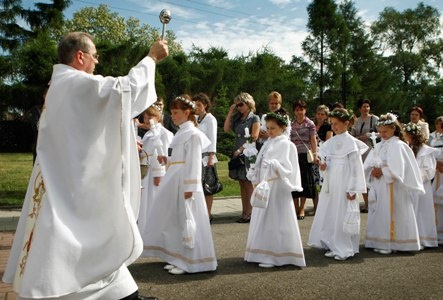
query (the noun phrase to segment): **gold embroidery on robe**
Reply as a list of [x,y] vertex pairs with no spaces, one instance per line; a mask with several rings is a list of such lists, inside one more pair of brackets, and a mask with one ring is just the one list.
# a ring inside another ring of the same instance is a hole
[[34,194],[32,197],[32,210],[28,216],[28,222],[33,222],[32,228],[30,232],[27,240],[22,249],[22,254],[23,256],[19,263],[20,271],[19,275],[22,276],[24,273],[25,268],[29,252],[32,244],[32,240],[34,232],[36,222],[41,208],[42,203],[42,199],[45,193],[45,188],[43,179],[40,171],[36,177],[34,183]]

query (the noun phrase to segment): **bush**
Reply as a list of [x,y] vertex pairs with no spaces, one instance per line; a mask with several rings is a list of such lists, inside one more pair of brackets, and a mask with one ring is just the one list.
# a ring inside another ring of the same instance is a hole
[[0,121],[0,136],[2,137],[0,140],[0,152],[28,152],[32,151],[33,135],[30,123],[21,121]]

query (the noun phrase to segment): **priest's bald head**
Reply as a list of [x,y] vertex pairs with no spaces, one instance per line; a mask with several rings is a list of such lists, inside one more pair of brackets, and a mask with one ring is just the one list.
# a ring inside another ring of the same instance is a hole
[[84,71],[88,73],[92,74],[98,61],[98,56],[96,48],[92,36],[86,33],[82,32],[71,32],[64,36],[59,43],[58,48],[58,54],[60,63],[68,65],[73,67],[78,70]]

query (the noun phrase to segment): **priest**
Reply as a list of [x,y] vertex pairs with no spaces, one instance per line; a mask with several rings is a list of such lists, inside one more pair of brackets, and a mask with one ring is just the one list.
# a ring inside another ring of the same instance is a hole
[[72,299],[139,299],[138,287],[126,267],[141,255],[143,244],[136,224],[140,193],[140,170],[134,128],[131,120],[156,101],[156,93],[154,84],[156,63],[168,56],[168,47],[165,41],[154,42],[147,56],[129,71],[129,75],[115,78],[92,75],[99,57],[91,35],[81,32],[71,32],[62,38],[58,46],[59,64],[55,65],[45,103],[45,109],[41,116],[37,146],[37,159],[32,173],[3,281],[12,283],[19,299],[39,299],[43,298]]

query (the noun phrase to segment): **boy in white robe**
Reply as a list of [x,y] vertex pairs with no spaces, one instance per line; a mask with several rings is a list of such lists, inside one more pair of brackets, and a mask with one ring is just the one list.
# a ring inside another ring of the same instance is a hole
[[341,261],[353,256],[359,252],[359,246],[360,234],[350,234],[344,231],[345,216],[350,208],[359,213],[359,204],[356,193],[366,193],[366,186],[361,155],[367,151],[368,146],[348,133],[353,115],[343,108],[336,108],[329,114],[331,125],[335,135],[320,146],[319,155],[322,161],[319,166],[320,171],[324,174],[324,182],[320,193],[318,206],[310,232],[308,246],[327,250],[325,256]]
[[[153,202],[147,221],[144,243],[143,257],[159,257],[168,263],[165,267],[171,274],[178,275],[186,273],[192,273],[210,271],[215,271],[217,263],[210,224],[201,182],[202,150],[208,146],[210,142],[206,135],[195,127],[195,104],[188,95],[183,95],[174,99],[171,104],[171,116],[174,122],[179,128],[170,145],[166,173],[161,182],[156,198]],[[192,235],[185,235],[186,224],[192,217],[195,231]],[[190,211],[187,211],[186,206],[190,207]]]
[[365,248],[373,248],[375,252],[382,254],[390,254],[393,250],[406,251],[420,251],[420,244],[416,219],[412,202],[412,192],[424,193],[419,167],[412,151],[403,140],[403,132],[395,116],[389,113],[380,117],[377,126],[379,135],[382,139],[369,154],[364,164],[366,179],[370,189],[368,195],[369,207],[366,231]]
[[3,280],[13,284],[19,299],[118,299],[130,296],[137,300],[137,286],[126,267],[141,254],[142,243],[135,220],[138,212],[138,203],[140,195],[140,168],[132,120],[157,99],[154,85],[155,63],[168,55],[166,43],[161,41],[153,44],[148,55],[123,78],[104,77],[92,74],[98,61],[98,55],[91,36],[81,32],[74,32],[66,35],[59,44],[58,51],[61,64],[55,65],[46,99],[46,109],[41,118],[37,149],[37,159],[31,178]]
[[287,115],[282,115],[271,112],[265,118],[267,128],[268,138],[259,152],[255,165],[255,169],[249,169],[247,176],[255,186],[265,179],[269,185],[269,191],[268,204],[266,208],[253,207],[244,260],[250,262],[259,263],[259,267],[268,268],[290,264],[302,267],[306,266],[302,243],[292,198],[291,191],[302,191],[301,180],[296,147],[287,137],[284,133],[289,123]]

